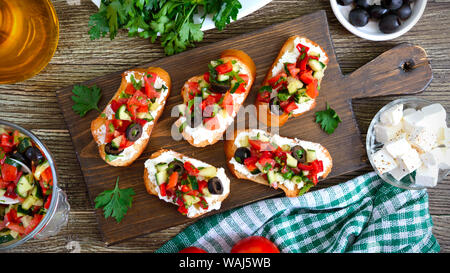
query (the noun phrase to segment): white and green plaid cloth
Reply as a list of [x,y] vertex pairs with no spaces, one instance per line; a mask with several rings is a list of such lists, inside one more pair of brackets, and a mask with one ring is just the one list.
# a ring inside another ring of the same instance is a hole
[[190,226],[156,251],[161,253],[176,252],[188,246],[200,247],[212,253],[230,252],[233,245],[242,238],[254,235],[264,236],[274,242],[282,252],[296,253],[317,252],[440,252],[440,247],[432,232],[432,221],[428,208],[428,196],[426,190],[405,190],[394,187],[384,182],[373,172],[335,186],[311,192],[296,198],[276,198],[261,201],[242,207],[201,219]]

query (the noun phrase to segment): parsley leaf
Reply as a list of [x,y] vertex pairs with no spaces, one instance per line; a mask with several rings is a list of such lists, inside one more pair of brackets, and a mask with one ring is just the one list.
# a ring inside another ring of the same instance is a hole
[[103,208],[105,218],[111,217],[115,218],[117,223],[121,222],[124,216],[132,204],[133,198],[132,196],[136,194],[132,188],[125,189],[121,189],[118,187],[119,177],[117,177],[115,188],[112,190],[108,190],[101,193],[95,198],[95,208]]
[[75,104],[72,107],[73,110],[82,117],[86,115],[87,112],[93,109],[100,111],[97,105],[101,97],[101,90],[95,85],[91,87],[80,85],[75,85],[72,91],[73,95],[71,97]]
[[333,109],[329,107],[328,103],[326,103],[326,110],[322,111],[319,111],[315,113],[316,118],[315,122],[320,124],[323,131],[324,130],[327,134],[332,134],[337,127],[340,122],[342,122],[342,121],[335,111]]

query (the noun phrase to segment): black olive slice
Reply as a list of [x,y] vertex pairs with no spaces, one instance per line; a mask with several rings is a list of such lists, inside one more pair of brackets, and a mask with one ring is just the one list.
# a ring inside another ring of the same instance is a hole
[[270,100],[269,104],[270,110],[273,114],[278,115],[282,115],[283,113],[283,111],[281,107],[280,106],[280,102],[278,98],[279,97],[274,97]]
[[306,151],[302,146],[298,145],[295,146],[291,148],[292,156],[300,163],[305,163],[306,161]]
[[251,152],[248,148],[244,147],[239,147],[241,148],[236,149],[234,156],[235,160],[240,163],[243,164],[245,159],[250,157],[251,156]]
[[126,130],[126,138],[130,141],[134,141],[138,140],[141,136],[143,132],[143,129],[141,125],[137,123],[132,123],[134,124],[130,124]]
[[229,84],[225,83],[217,83],[211,82],[211,84],[210,91],[216,93],[225,93],[232,87]]
[[218,177],[214,177],[208,180],[208,189],[211,194],[222,194],[223,192],[223,187],[222,183]]
[[113,147],[111,143],[109,143],[105,145],[105,153],[111,155],[119,155],[124,150],[120,150],[114,147]]
[[184,172],[184,165],[181,161],[175,160],[170,163],[169,164],[168,172],[167,172],[169,176],[174,172],[178,172],[179,174],[179,178]]

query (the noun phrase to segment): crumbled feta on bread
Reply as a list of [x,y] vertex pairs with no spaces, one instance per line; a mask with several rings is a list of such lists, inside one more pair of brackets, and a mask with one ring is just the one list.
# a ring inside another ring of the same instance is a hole
[[373,155],[374,163],[377,170],[382,174],[389,172],[396,180],[400,180],[410,173],[416,171],[416,184],[431,187],[436,185],[439,173],[439,169],[450,169],[450,131],[446,122],[446,111],[441,104],[436,103],[426,106],[421,109],[406,108],[401,104],[396,105],[385,111],[380,115],[380,122],[374,126],[375,140],[383,144],[383,148]]
[[385,149],[382,149],[378,151],[373,155],[373,162],[374,162],[377,169],[380,173],[381,174],[383,174],[392,170],[396,168],[398,164],[397,163],[389,154]]

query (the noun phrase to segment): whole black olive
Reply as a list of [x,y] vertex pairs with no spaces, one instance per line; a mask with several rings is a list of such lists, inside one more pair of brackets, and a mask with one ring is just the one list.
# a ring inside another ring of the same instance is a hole
[[223,192],[223,187],[222,183],[218,177],[214,177],[208,180],[208,189],[211,194],[222,194]]
[[30,161],[26,158],[20,153],[18,151],[14,152],[11,156],[12,158],[17,160],[25,164],[25,165],[29,165]]
[[131,141],[135,141],[139,139],[141,136],[143,132],[143,129],[141,125],[137,123],[133,123],[129,125],[125,133],[127,140]]
[[353,0],[337,0],[337,3],[340,5],[345,6],[349,5],[353,3]]
[[369,9],[369,13],[371,18],[376,19],[380,19],[383,15],[387,14],[389,10],[385,8],[380,5],[372,5]]
[[241,148],[236,149],[234,156],[235,160],[240,163],[243,164],[245,159],[249,158],[251,156],[251,152],[248,148],[244,147],[239,147]]
[[403,5],[398,9],[395,12],[400,19],[402,20],[406,20],[411,16],[412,12],[410,5],[407,3]]
[[228,84],[224,83],[216,83],[212,82],[211,84],[210,91],[216,93],[225,93],[232,87]]
[[269,104],[270,110],[273,114],[278,115],[282,115],[283,113],[283,111],[281,107],[280,108],[280,103],[278,97],[274,97],[270,100]]
[[36,164],[34,165],[38,165],[44,161],[44,157],[41,152],[37,147],[31,146],[25,151],[25,157],[30,161],[32,161]]
[[306,162],[306,151],[302,146],[298,145],[295,146],[291,148],[292,155],[299,163],[303,163]]
[[180,178],[182,174],[183,174],[185,169],[184,170],[184,165],[181,161],[175,160],[170,163],[169,162],[169,167],[167,172],[169,176],[174,172],[178,172]]
[[379,23],[379,27],[380,31],[387,34],[392,33],[393,33],[398,29],[401,24],[400,20],[398,16],[394,14],[385,14],[381,19]]
[[356,0],[355,3],[358,7],[360,7],[364,9],[368,9],[369,7],[369,5],[368,0]]
[[361,8],[356,8],[352,10],[351,10],[349,14],[349,22],[353,25],[358,27],[362,27],[366,25],[368,23],[369,19],[369,13],[365,10]]
[[120,150],[114,147],[113,147],[111,143],[109,143],[105,145],[104,150],[105,148],[105,153],[111,155],[119,155],[124,150]]
[[392,11],[393,11],[401,7],[403,3],[403,0],[382,0],[381,2],[381,6]]

